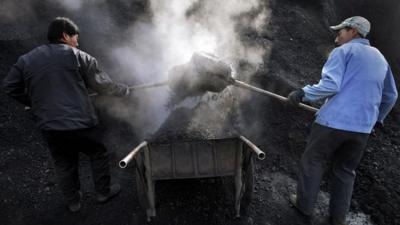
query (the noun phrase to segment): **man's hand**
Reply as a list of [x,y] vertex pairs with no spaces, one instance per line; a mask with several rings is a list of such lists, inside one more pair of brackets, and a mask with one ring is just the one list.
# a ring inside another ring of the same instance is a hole
[[107,93],[110,95],[112,95],[118,97],[126,97],[131,95],[131,91],[127,85],[118,83],[115,83],[109,86],[112,87],[111,92]]
[[287,100],[287,104],[291,105],[292,106],[298,106],[305,94],[303,90],[302,89],[298,89],[298,90],[293,91],[288,95]]

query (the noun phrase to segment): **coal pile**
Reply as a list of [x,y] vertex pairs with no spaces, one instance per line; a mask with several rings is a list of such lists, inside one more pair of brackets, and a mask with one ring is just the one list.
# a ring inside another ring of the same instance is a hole
[[193,108],[181,107],[177,108],[171,112],[169,117],[167,119],[154,134],[150,136],[149,141],[155,143],[165,143],[181,141],[187,141],[202,140],[224,138],[235,137],[239,136],[237,130],[234,126],[235,116],[233,112],[224,113],[213,107],[208,102],[201,102]]

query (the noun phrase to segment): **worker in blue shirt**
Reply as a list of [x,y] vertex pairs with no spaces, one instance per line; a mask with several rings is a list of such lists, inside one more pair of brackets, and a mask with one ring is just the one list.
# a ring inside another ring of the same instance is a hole
[[288,199],[301,213],[307,216],[311,216],[318,194],[322,175],[329,161],[332,167],[331,194],[329,209],[331,223],[335,225],[346,224],[346,216],[349,210],[355,175],[355,170],[361,159],[367,144],[368,137],[376,123],[381,124],[395,104],[398,94],[390,67],[382,54],[376,48],[372,47],[366,37],[370,30],[370,24],[368,20],[358,15],[345,20],[339,25],[329,27],[338,33],[334,42],[338,45],[331,53],[322,70],[322,76],[318,84],[305,86],[288,94],[288,104],[297,105],[301,102],[313,102],[321,100],[326,101],[316,114],[316,119],[312,127],[307,147],[301,158],[297,190],[297,194],[291,194]]

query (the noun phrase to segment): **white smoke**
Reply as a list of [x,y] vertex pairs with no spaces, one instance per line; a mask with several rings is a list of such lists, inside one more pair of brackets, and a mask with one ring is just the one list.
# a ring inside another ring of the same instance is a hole
[[[168,80],[168,71],[174,66],[188,62],[193,53],[200,51],[211,53],[218,56],[235,68],[240,60],[244,60],[255,68],[263,62],[264,48],[256,43],[246,44],[241,39],[241,29],[252,29],[258,32],[265,28],[265,23],[270,15],[268,9],[257,0],[236,0],[220,1],[204,0],[200,1],[192,0],[150,0],[150,6],[152,17],[151,22],[138,22],[129,30],[131,38],[112,50],[112,57],[117,65],[128,74],[135,77],[138,83],[148,83]],[[145,91],[136,91],[134,95],[139,98],[139,103],[134,116],[129,116],[131,124],[143,123],[149,133],[160,125],[169,113],[165,107],[169,95],[167,88],[153,88]]]
[[106,1],[104,0],[51,0],[56,2],[59,4],[64,8],[71,11],[77,11],[82,9],[85,5],[85,4],[89,5],[100,4],[101,4]]
[[[265,13],[261,13],[254,19],[247,19],[247,21],[239,21],[238,17],[261,6],[258,0],[240,0],[218,1],[207,0],[199,1],[192,0],[188,1],[176,0],[167,1],[155,0],[151,0],[151,7],[154,14],[155,34],[159,37],[159,42],[163,48],[163,55],[166,60],[166,66],[170,66],[182,63],[188,61],[194,51],[205,51],[221,57],[228,60],[245,59],[255,64],[261,63],[263,53],[262,48],[251,48],[248,46],[244,46],[240,39],[237,28],[238,23],[243,26],[247,26],[255,28],[259,28],[263,26],[263,19]],[[191,16],[187,14],[189,10],[193,11]]]

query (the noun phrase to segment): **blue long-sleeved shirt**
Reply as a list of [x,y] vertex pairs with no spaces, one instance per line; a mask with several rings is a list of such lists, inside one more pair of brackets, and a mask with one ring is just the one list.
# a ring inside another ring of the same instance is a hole
[[370,133],[374,125],[377,121],[382,122],[394,105],[398,95],[396,88],[394,79],[390,67],[382,54],[376,48],[372,47],[367,39],[357,38],[341,46],[334,49],[331,53],[322,70],[322,76],[318,84],[312,85],[308,85],[303,88],[305,95],[302,100],[308,102],[317,101],[321,99],[326,99],[325,103],[316,114],[316,123],[329,127],[342,130],[364,133]]

